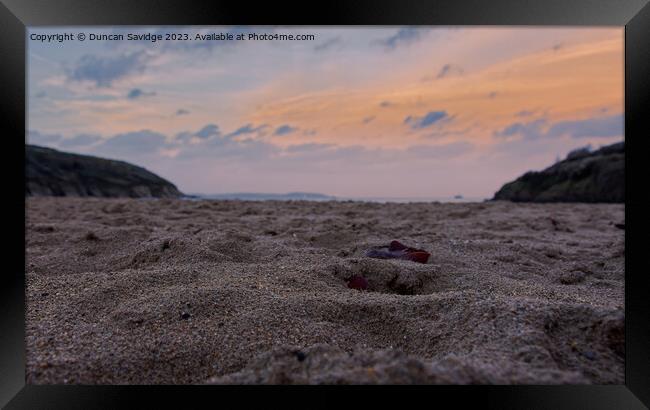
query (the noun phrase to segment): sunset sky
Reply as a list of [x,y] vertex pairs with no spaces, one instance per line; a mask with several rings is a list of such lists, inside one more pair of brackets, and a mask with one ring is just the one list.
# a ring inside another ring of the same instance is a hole
[[501,185],[529,170],[542,169],[575,148],[591,145],[594,149],[623,139],[624,28],[407,27],[293,28],[271,27],[69,27],[29,29],[28,34],[79,33],[186,33],[193,38],[196,33],[314,33],[314,41],[93,41],[41,42],[28,39],[28,143],[133,162],[167,178],[185,193],[272,192],[307,191],[346,197],[449,197],[457,194],[477,198],[490,198]]

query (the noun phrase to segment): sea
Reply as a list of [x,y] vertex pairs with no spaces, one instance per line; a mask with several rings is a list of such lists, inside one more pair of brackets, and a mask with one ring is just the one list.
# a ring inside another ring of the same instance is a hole
[[300,192],[282,193],[229,193],[209,194],[195,193],[187,195],[184,199],[191,200],[233,200],[256,201],[267,201],[271,200],[280,201],[348,201],[363,202],[386,203],[414,203],[423,202],[456,203],[483,202],[490,198],[470,197],[465,197],[461,195],[456,195],[452,197],[356,197],[334,196],[317,193]]

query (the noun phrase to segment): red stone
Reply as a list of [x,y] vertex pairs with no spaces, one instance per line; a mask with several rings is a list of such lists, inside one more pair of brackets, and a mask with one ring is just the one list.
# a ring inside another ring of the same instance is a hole
[[407,247],[398,241],[394,240],[389,244],[388,250],[390,251],[394,251],[405,250],[409,248]]
[[403,258],[406,259],[416,262],[426,264],[430,255],[429,253],[423,251],[421,251],[416,252],[410,252],[406,253]]
[[348,287],[352,289],[363,290],[367,289],[368,283],[368,282],[363,276],[355,275],[350,279],[348,283]]

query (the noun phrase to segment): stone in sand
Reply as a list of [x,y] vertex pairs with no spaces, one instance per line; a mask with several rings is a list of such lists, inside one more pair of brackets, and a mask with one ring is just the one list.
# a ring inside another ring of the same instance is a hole
[[398,241],[394,240],[389,245],[385,246],[374,247],[366,252],[366,256],[373,258],[386,259],[397,259],[408,260],[424,264],[428,261],[430,254],[424,250],[410,247],[408,247]]
[[348,287],[352,289],[363,290],[367,289],[368,283],[368,281],[362,276],[358,275],[354,275],[349,281],[348,283]]

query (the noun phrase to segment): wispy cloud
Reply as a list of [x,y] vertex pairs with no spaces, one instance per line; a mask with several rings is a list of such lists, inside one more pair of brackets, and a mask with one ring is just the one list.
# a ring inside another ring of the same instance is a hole
[[281,136],[290,134],[298,130],[298,128],[297,127],[293,127],[287,124],[285,124],[280,126],[274,131],[273,135],[277,136]]
[[209,139],[213,137],[219,137],[222,135],[220,130],[218,126],[214,124],[208,124],[195,132],[184,131],[176,134],[175,140],[180,141],[186,142],[195,139],[201,140],[205,140]]
[[404,123],[409,125],[413,129],[420,129],[429,127],[449,117],[446,111],[432,111],[420,117],[414,116],[409,116],[405,118]]
[[329,50],[338,47],[340,47],[342,43],[342,39],[340,36],[336,36],[314,46],[314,51],[315,51],[319,52]]
[[57,134],[44,134],[34,130],[30,130],[27,134],[27,143],[35,145],[45,145],[55,143],[62,139],[61,135]]
[[221,135],[221,133],[218,126],[214,124],[208,124],[200,130],[194,134],[196,137],[204,139]]
[[407,45],[416,42],[421,39],[428,30],[427,28],[407,27],[398,30],[394,35],[378,40],[378,43],[382,45],[387,49],[391,50],[395,49],[400,46]]
[[127,98],[132,100],[137,99],[141,97],[155,96],[157,94],[154,92],[146,92],[138,88],[132,88],[127,95]]
[[144,71],[147,58],[145,52],[136,52],[128,54],[122,54],[112,57],[102,57],[94,55],[84,55],[67,74],[68,79],[75,81],[88,81],[93,82],[99,87],[110,87],[114,81],[124,78],[131,74]]
[[574,138],[595,137],[614,137],[623,135],[624,125],[624,118],[623,114],[619,114],[597,118],[590,118],[582,120],[567,121],[563,121],[553,124],[548,131],[548,136],[553,136],[568,135]]
[[62,139],[58,144],[61,148],[65,148],[86,147],[95,143],[101,140],[101,136],[97,135],[85,134],[81,134],[71,138]]
[[302,153],[312,151],[319,151],[324,149],[328,149],[334,147],[334,144],[311,143],[306,143],[304,144],[291,145],[286,148],[286,152],[293,153]]
[[241,135],[254,134],[262,134],[269,124],[263,124],[256,127],[249,123],[228,134],[225,135],[224,138],[233,138]]
[[440,70],[436,76],[436,78],[440,79],[453,76],[459,76],[464,74],[464,70],[459,66],[454,64],[445,64]]
[[123,157],[130,157],[147,154],[156,154],[158,150],[164,147],[166,143],[166,137],[162,134],[149,130],[142,130],[115,135],[105,140],[98,146],[96,147],[96,151],[105,155]]
[[522,110],[516,113],[515,114],[516,117],[529,117],[535,114],[535,111],[529,110]]
[[264,159],[269,159],[281,151],[281,148],[274,144],[257,139],[248,138],[239,140],[234,138],[231,133],[226,135],[209,138],[205,144],[182,147],[182,152],[180,158],[196,157],[227,158],[244,160],[257,161]]
[[407,152],[417,156],[429,158],[452,158],[467,153],[473,149],[473,145],[465,141],[460,142],[455,142],[446,144],[432,145],[414,145],[407,148]]
[[526,122],[516,122],[509,125],[500,130],[495,131],[493,136],[500,137],[505,137],[520,136],[525,139],[536,139],[543,135],[543,126],[547,123],[546,119],[537,119],[537,120]]
[[506,137],[519,136],[527,140],[546,138],[553,138],[563,136],[568,136],[574,138],[580,138],[593,137],[598,138],[623,136],[623,114],[618,114],[604,117],[598,117],[576,120],[561,121],[549,124],[548,120],[543,118],[527,122],[519,122],[513,123],[494,133],[495,137]]
[[[457,142],[446,144],[408,146],[404,149],[390,148],[371,148],[357,145],[345,146],[319,142],[294,144],[285,147],[257,139],[236,139],[230,134],[223,136],[215,124],[208,124],[196,132],[186,131],[177,134],[175,138],[169,138],[163,134],[149,130],[132,131],[104,138],[97,135],[81,134],[74,137],[62,138],[51,141],[57,148],[81,148],[83,152],[120,159],[140,161],[147,157],[152,158],[166,150],[175,153],[174,157],[180,159],[207,158],[227,158],[260,161],[282,161],[288,155],[294,161],[323,161],[327,163],[334,161],[350,160],[360,163],[375,163],[385,161],[400,161],[410,158],[414,159],[421,158],[450,158],[472,151],[473,145],[466,142]],[[35,135],[41,135],[36,131],[31,131]],[[250,127],[249,131],[260,127]]]

